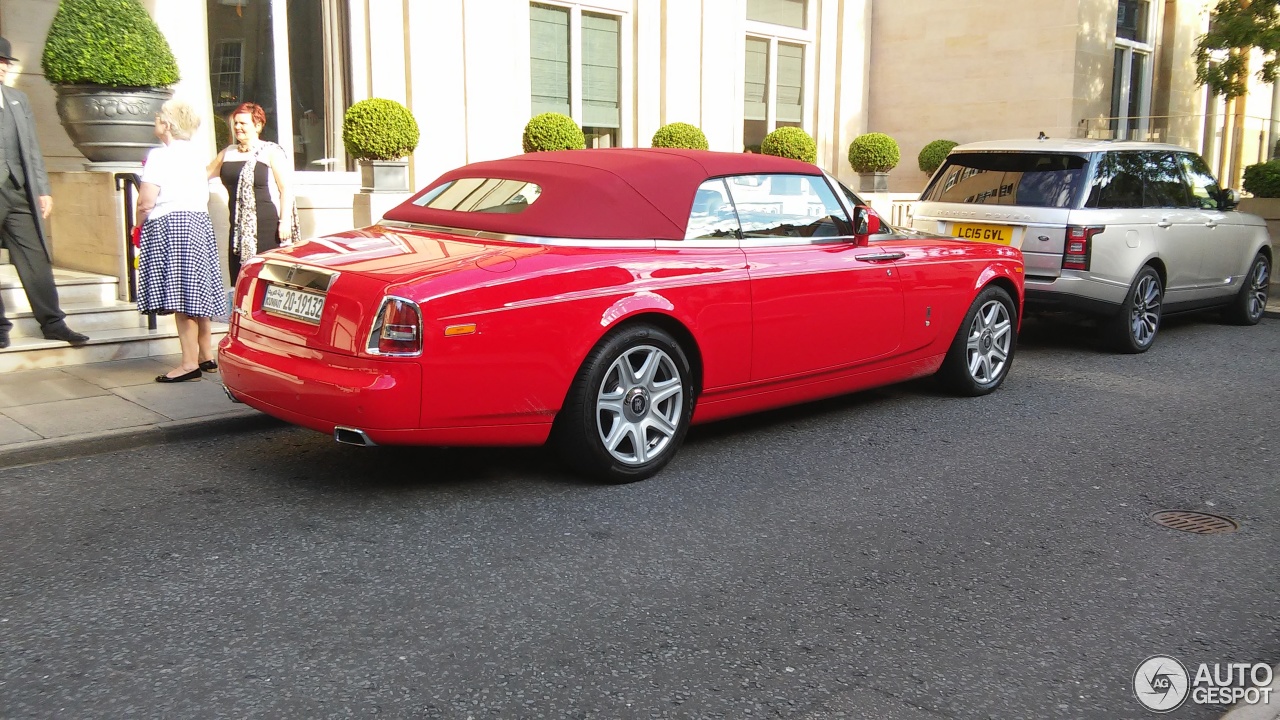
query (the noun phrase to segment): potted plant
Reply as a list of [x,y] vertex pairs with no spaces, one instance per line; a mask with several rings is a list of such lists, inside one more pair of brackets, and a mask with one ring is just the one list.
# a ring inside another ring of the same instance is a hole
[[660,127],[655,133],[651,141],[651,146],[655,148],[677,148],[707,150],[709,145],[705,135],[698,127],[684,122],[674,122]]
[[420,137],[419,128],[411,112],[403,105],[393,100],[378,98],[372,98],[355,103],[344,114],[342,136],[347,153],[358,160],[361,170],[362,192],[407,192],[409,188],[408,163],[405,158],[417,147]]
[[958,143],[950,140],[940,139],[926,144],[918,154],[918,166],[921,171],[931,176],[943,163],[952,148],[956,147]]
[[760,148],[761,154],[784,157],[811,163],[816,162],[816,142],[811,136],[800,128],[787,126],[778,128],[766,136],[761,143]]
[[40,64],[48,81],[56,87],[58,116],[76,148],[91,162],[140,163],[149,149],[157,145],[153,121],[162,104],[173,95],[169,87],[179,80],[178,68],[170,46],[139,0],[61,0],[49,30]]
[[1260,216],[1264,219],[1273,238],[1280,236],[1280,158],[1247,166],[1244,170],[1242,188],[1253,196],[1240,199],[1238,210]]
[[872,132],[858,136],[851,142],[848,152],[848,159],[854,171],[859,173],[861,181],[860,190],[868,192],[888,192],[887,173],[897,165],[900,159],[899,146],[894,139],[883,133]]
[[523,149],[525,153],[585,148],[585,137],[583,131],[570,117],[557,113],[547,112],[533,117],[527,124],[523,133],[522,142]]

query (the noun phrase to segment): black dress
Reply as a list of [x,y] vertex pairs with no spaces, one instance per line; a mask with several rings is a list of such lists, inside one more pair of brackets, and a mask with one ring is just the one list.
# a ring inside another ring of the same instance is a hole
[[[270,164],[261,158],[255,165],[253,183],[257,222],[257,246],[255,252],[259,253],[279,246],[279,214],[272,200],[270,190]],[[233,240],[236,233],[239,204],[236,196],[240,173],[245,164],[245,160],[226,160],[221,165],[220,178],[229,195],[230,231]],[[231,282],[234,284],[240,269],[240,256],[234,249],[237,243],[229,242],[229,266]]]

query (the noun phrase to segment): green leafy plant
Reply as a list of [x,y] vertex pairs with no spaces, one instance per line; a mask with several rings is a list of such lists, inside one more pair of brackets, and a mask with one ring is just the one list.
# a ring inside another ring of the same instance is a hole
[[687,123],[675,122],[660,127],[655,133],[651,142],[653,148],[678,148],[707,150],[709,145],[705,135],[698,127]]
[[816,162],[816,143],[814,139],[800,128],[792,127],[781,127],[768,134],[761,143],[760,150],[762,154],[789,158],[811,163]]
[[1280,160],[1272,160],[1266,162],[1250,165],[1245,168],[1243,175],[1243,188],[1256,197],[1263,198],[1275,198],[1280,197]]
[[356,103],[347,109],[343,119],[342,134],[344,146],[348,154],[357,159],[372,160],[396,160],[407,156],[417,147],[420,136],[419,128],[411,112],[403,105],[393,100],[378,98],[371,98]]
[[522,142],[524,153],[534,152],[579,149],[585,149],[585,136],[580,127],[569,117],[559,113],[547,112],[533,117],[527,124],[523,133]]
[[232,138],[231,130],[228,121],[223,117],[219,115],[215,115],[213,124],[215,133],[215,147],[221,149],[230,145]]
[[53,84],[94,84],[118,87],[164,87],[176,83],[180,78],[176,61],[169,45],[156,24],[138,0],[61,0],[50,27],[40,62],[47,81]]
[[858,136],[851,142],[848,152],[848,160],[853,169],[858,173],[887,172],[896,167],[900,160],[900,151],[897,142],[887,134],[873,132]]
[[920,170],[931,175],[942,164],[952,148],[956,147],[959,143],[949,140],[938,139],[926,144],[918,154],[918,165]]

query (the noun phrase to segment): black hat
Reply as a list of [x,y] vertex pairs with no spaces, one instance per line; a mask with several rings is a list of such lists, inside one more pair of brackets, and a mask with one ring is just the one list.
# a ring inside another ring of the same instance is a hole
[[12,61],[17,60],[12,56],[10,42],[5,38],[0,36],[0,59]]

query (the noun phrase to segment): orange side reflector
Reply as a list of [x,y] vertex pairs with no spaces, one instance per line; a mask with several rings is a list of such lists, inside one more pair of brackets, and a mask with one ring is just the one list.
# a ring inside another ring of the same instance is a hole
[[472,323],[473,324],[468,324],[447,326],[444,331],[445,337],[473,334],[476,332],[476,324]]

